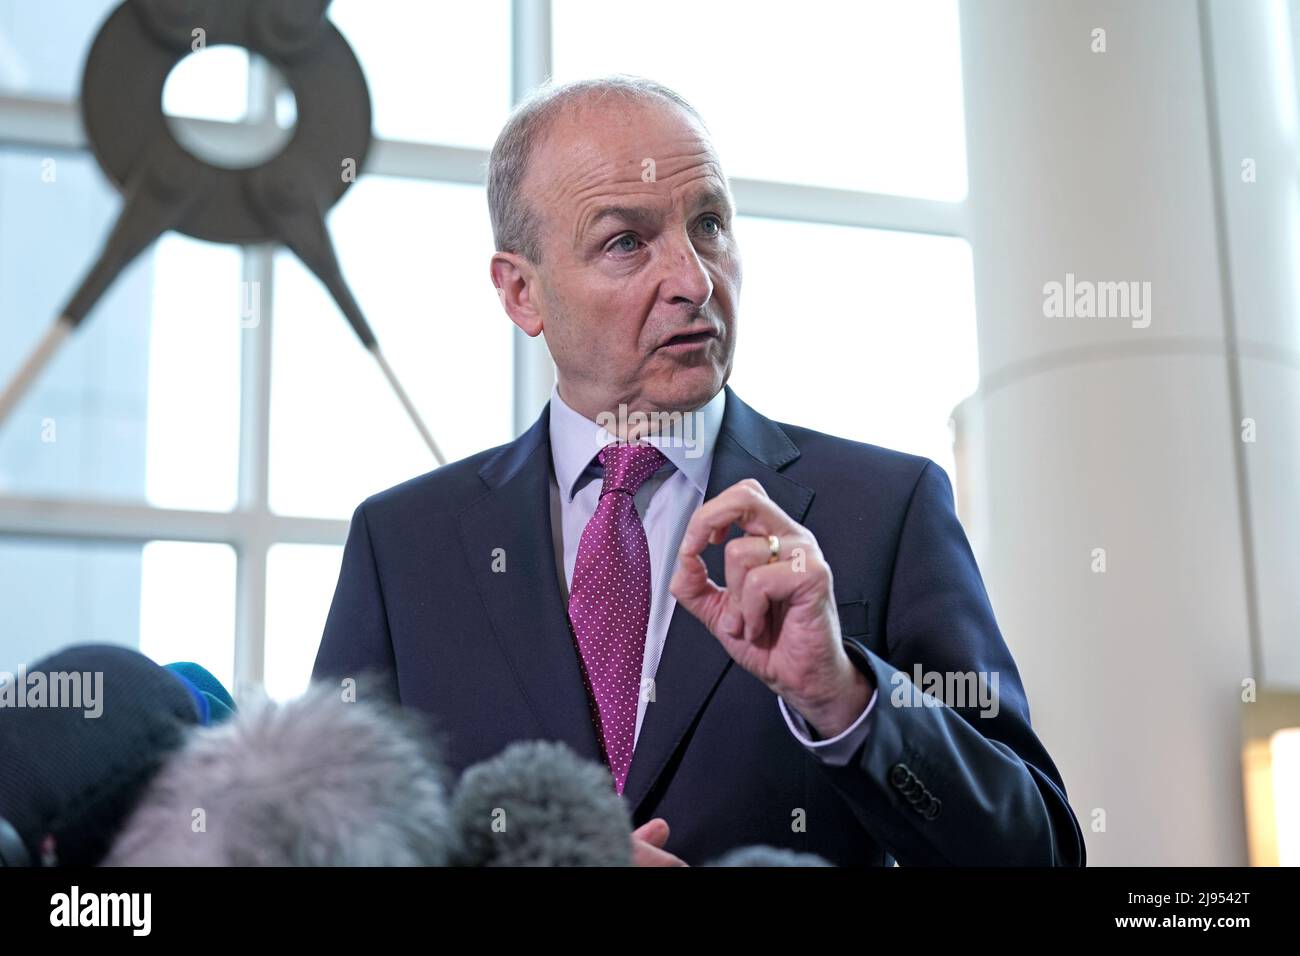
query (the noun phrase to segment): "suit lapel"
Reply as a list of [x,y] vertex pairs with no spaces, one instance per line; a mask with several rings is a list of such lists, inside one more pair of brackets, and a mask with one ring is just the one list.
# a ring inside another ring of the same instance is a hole
[[[494,634],[510,663],[515,679],[548,738],[564,742],[582,757],[603,763],[577,651],[558,586],[549,498],[551,468],[548,406],[530,429],[479,470],[489,492],[459,515],[462,545]],[[677,606],[673,614],[655,680],[655,699],[647,708],[623,795],[635,818],[732,661],[715,637],[690,613]],[[813,491],[779,473],[800,455],[796,446],[776,424],[753,411],[729,389],[705,497],[706,501],[747,476],[758,479],[774,502],[796,521],[802,521],[813,498]],[[723,583],[723,545],[708,547],[703,554],[712,580]],[[504,549],[506,571],[493,572],[493,551]],[[728,539],[743,533],[733,526]]]
[[[566,742],[580,756],[600,762],[602,758],[576,649],[559,589],[553,545],[550,498],[549,404],[533,427],[485,465],[479,474],[491,491],[460,514],[461,540],[482,602],[523,695],[550,739]],[[505,572],[492,571],[493,559],[496,548],[504,550]]]
[[[676,751],[689,736],[694,722],[732,661],[716,638],[691,614],[678,605],[674,610],[654,684],[654,701],[648,704],[623,794],[634,818]],[[812,500],[813,491],[778,472],[800,455],[798,449],[780,427],[742,403],[728,386],[726,405],[705,495],[706,501],[744,478],[756,478],[776,504],[798,523],[802,521]],[[724,583],[723,545],[709,546],[703,554],[711,580]],[[727,540],[743,533],[734,525]]]

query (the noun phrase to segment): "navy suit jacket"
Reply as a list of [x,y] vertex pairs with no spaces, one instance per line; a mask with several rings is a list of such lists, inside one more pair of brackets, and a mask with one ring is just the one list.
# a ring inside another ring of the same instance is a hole
[[[671,825],[666,849],[694,865],[734,848],[763,843],[818,854],[838,865],[1083,865],[1084,839],[1054,764],[1032,729],[1025,691],[997,625],[942,468],[921,458],[770,421],[729,391],[705,499],[746,477],[756,478],[786,514],[812,531],[831,567],[843,638],[861,652],[854,665],[869,669],[879,693],[866,739],[847,766],[826,765],[793,737],[769,688],[733,662],[715,638],[680,605],[673,615],[624,793],[635,826],[660,815]],[[333,680],[372,671],[403,706],[428,713],[444,736],[447,760],[455,775],[520,739],[559,740],[590,760],[602,760],[577,654],[559,589],[551,526],[548,406],[530,430],[513,442],[437,469],[368,498],[354,512],[340,574],[312,677]],[[977,700],[968,707],[895,706],[898,671],[910,678],[917,663],[927,672],[998,672],[997,716],[981,716]],[[723,583],[722,546],[704,551],[712,579]],[[494,556],[503,553],[506,571],[493,571]]]

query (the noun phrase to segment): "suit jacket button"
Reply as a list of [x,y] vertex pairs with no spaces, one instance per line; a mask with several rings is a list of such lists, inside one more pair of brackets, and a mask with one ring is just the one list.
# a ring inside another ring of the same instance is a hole
[[939,815],[941,808],[941,802],[938,798],[934,798],[931,804],[928,808],[925,814],[925,819],[929,820],[933,820]]
[[905,764],[897,763],[891,768],[890,781],[892,785],[899,789],[904,788],[912,777],[912,774]]

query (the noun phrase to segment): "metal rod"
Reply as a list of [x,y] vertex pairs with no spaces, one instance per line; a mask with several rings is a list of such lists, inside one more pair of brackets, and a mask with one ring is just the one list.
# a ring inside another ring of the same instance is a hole
[[39,374],[49,362],[55,353],[74,328],[74,323],[66,317],[60,316],[37,344],[35,348],[0,395],[0,428]]
[[368,349],[379,365],[421,436],[431,451],[438,465],[446,464],[445,457],[426,426],[408,395],[380,350],[377,343]]

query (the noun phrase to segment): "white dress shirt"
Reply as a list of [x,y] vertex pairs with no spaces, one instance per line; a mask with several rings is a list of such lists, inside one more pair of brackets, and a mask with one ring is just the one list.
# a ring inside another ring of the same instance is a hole
[[[656,674],[676,602],[668,587],[676,568],[677,554],[689,518],[703,502],[725,406],[725,390],[721,390],[692,420],[696,428],[683,429],[676,442],[659,435],[649,435],[643,440],[658,447],[668,461],[634,495],[634,504],[646,534],[651,565],[650,610],[642,669],[642,687],[646,687]],[[549,428],[552,457],[551,506],[555,553],[561,591],[566,605],[581,534],[597,507],[604,470],[594,456],[617,437],[569,407],[553,386],[550,404]],[[841,766],[847,763],[867,735],[877,693],[873,694],[866,708],[851,726],[833,738],[819,741],[807,721],[778,697],[778,705],[789,729],[799,742],[826,763]],[[634,745],[639,736],[650,694],[639,693]],[[847,653],[859,657],[852,645],[846,642]]]

